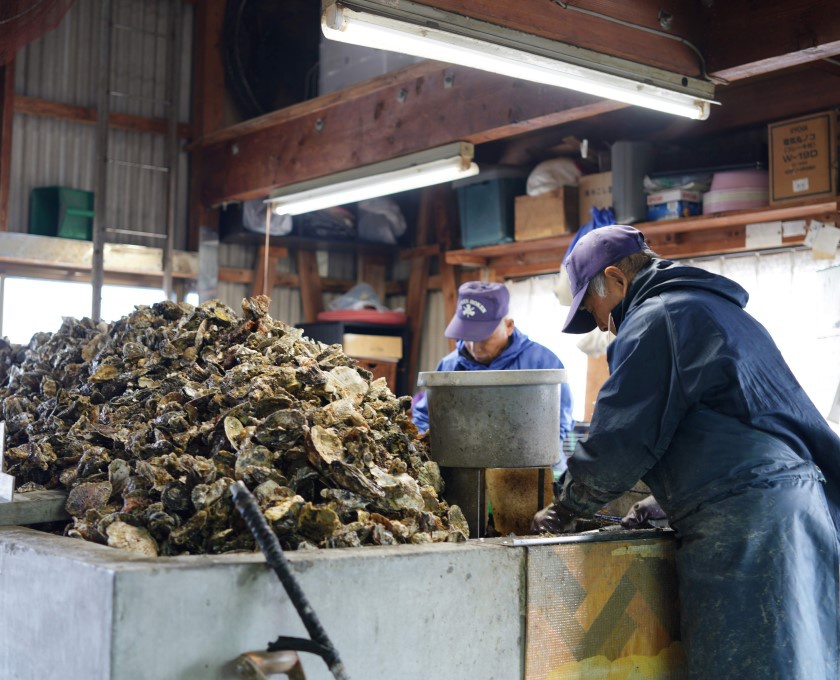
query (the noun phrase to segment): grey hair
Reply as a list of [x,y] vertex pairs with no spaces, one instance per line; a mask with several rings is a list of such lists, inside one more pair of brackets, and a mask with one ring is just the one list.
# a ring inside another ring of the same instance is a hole
[[[647,248],[644,249],[628,256],[610,266],[615,266],[632,279],[634,275],[659,255]],[[603,269],[590,280],[587,290],[587,294],[596,295],[601,298],[606,297],[606,278]]]

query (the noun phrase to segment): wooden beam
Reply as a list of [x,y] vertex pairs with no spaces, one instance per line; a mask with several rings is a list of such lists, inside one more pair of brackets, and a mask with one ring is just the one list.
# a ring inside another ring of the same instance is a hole
[[[15,97],[14,106],[15,113],[38,116],[48,117],[88,124],[95,125],[97,121],[96,108],[80,106],[20,95]],[[163,135],[167,133],[167,119],[146,117],[112,112],[109,117],[109,126],[118,129]],[[179,137],[183,139],[190,139],[193,133],[190,125],[185,123],[179,123],[178,128]]]
[[840,107],[840,67],[825,63],[807,68],[799,68],[735,83],[718,89],[716,95],[722,106],[713,106],[709,119],[705,121],[690,121],[673,117],[648,137],[653,141],[678,143],[741,128],[752,127],[819,111]]
[[[837,222],[840,205],[839,201],[826,201],[820,203],[748,210],[655,222],[634,224],[645,236],[652,249],[664,257],[686,258],[746,251],[745,225],[754,223],[806,219]],[[473,252],[482,260],[485,274],[490,278],[511,279],[556,273],[573,235],[563,235],[558,237],[475,248],[471,251],[448,251],[445,259],[451,264],[461,264],[461,259],[468,260],[464,255]],[[795,246],[803,243],[804,236],[783,238],[781,246]]]
[[723,3],[715,1],[707,11],[706,41],[707,69],[712,77],[731,82],[760,75],[833,56],[840,55],[840,14],[835,0],[778,0],[770,7],[752,0],[730,0]]
[[[442,191],[447,192],[440,206],[440,213],[435,222],[435,236],[438,246],[448,250],[451,245],[458,222],[456,212],[457,198],[453,189],[445,186]],[[445,319],[451,319],[454,315],[456,310],[458,294],[458,284],[455,267],[447,262],[444,257],[439,257],[438,262],[440,285],[443,297],[444,315]],[[448,344],[450,351],[455,350],[455,339],[448,339]],[[429,283],[426,287],[431,288]]]
[[400,250],[399,257],[403,260],[418,258],[422,258],[439,255],[441,252],[441,246],[439,242],[434,244],[405,249]]
[[[224,23],[225,0],[204,0],[197,3],[194,10],[193,92],[191,116],[196,136],[200,138],[221,128],[223,119],[225,86],[221,52],[222,31]],[[219,222],[218,212],[203,204],[200,197],[205,169],[193,159],[190,165],[189,190],[189,218],[188,247],[196,250],[198,246],[201,227],[218,230]]]
[[[92,279],[90,270],[50,267],[24,262],[1,261],[0,266],[0,275],[14,277],[33,278],[51,280],[90,283]],[[138,287],[157,288],[162,287],[162,276],[146,275],[138,273],[116,272],[104,271],[103,283],[110,285],[122,285]]]
[[288,255],[288,251],[284,248],[280,248],[260,246],[257,252],[256,260],[256,264],[253,277],[251,281],[251,289],[250,296],[264,295],[271,296],[276,283],[277,266],[280,259],[285,259]]
[[264,196],[275,188],[457,141],[481,142],[625,108],[625,104],[603,100],[560,88],[554,88],[460,67],[447,66],[436,62],[423,62],[340,91],[283,109],[204,138],[196,146],[196,162],[207,170],[201,197],[205,206]]
[[[219,267],[219,282],[246,284],[251,285],[255,279],[255,269],[245,268]],[[346,293],[356,282],[355,280],[329,277],[320,278],[322,292]],[[300,288],[300,277],[294,273],[285,273],[275,272],[274,287],[289,288]],[[390,280],[386,282],[385,291],[386,295],[405,295],[407,290],[407,280]],[[441,286],[439,277],[430,277],[429,289],[439,289]]]
[[444,255],[445,264],[478,267],[488,266],[489,257],[484,255],[471,253],[465,250],[447,251]]
[[313,322],[317,320],[317,314],[323,310],[323,301],[321,281],[317,265],[317,255],[316,251],[298,250],[297,255],[298,274],[300,283],[304,322]]
[[360,253],[358,257],[357,270],[359,273],[359,280],[370,285],[374,290],[380,300],[384,303],[386,295],[386,277],[387,267],[390,260],[371,254]]
[[[532,3],[515,0],[415,0],[422,4],[547,38],[689,76],[700,76],[700,70],[698,58],[687,45],[667,36],[677,36],[695,44],[702,38],[699,7],[694,3],[661,2],[657,0],[636,0],[631,3],[621,0],[577,0],[573,3],[550,2]],[[659,22],[660,10],[670,10],[673,19],[670,28],[665,32]]]
[[[407,388],[409,393],[413,393],[415,389],[421,337],[425,314],[429,273],[429,257],[411,259],[407,296],[405,307],[410,329],[410,347],[407,359]],[[423,247],[430,241],[433,230],[432,224],[435,212],[435,204],[439,199],[441,192],[439,187],[429,187],[422,190],[416,226],[415,241],[417,247]]]
[[0,65],[0,231],[8,231],[8,210],[11,172],[13,107],[15,99],[14,89],[15,67],[15,62],[13,58],[10,62]]

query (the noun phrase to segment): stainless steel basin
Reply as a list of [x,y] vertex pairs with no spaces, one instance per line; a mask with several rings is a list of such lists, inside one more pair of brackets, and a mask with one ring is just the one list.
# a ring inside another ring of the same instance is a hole
[[532,370],[420,372],[417,385],[424,386],[428,395],[431,455],[442,466],[467,468],[538,467],[553,465],[560,457],[559,421],[560,407],[560,385],[566,381],[566,371],[561,369]]

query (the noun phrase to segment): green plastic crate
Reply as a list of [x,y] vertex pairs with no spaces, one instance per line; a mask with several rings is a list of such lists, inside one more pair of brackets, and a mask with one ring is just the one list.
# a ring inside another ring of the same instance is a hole
[[30,196],[29,233],[34,234],[84,240],[91,240],[94,214],[94,193],[87,191],[65,187],[53,186],[51,187],[39,187],[32,190]]
[[514,240],[514,216],[515,196],[525,194],[527,174],[519,169],[501,166],[481,170],[478,175],[453,182],[458,198],[462,247],[467,248],[510,242]]

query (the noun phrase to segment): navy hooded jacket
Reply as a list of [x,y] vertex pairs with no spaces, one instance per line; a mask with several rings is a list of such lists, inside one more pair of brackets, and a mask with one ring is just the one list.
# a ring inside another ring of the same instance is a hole
[[625,298],[612,312],[618,334],[607,350],[611,375],[600,390],[587,441],[579,445],[568,463],[573,480],[586,487],[562,502],[582,510],[593,510],[627,490],[641,477],[673,521],[708,499],[736,491],[741,486],[809,460],[817,464],[826,479],[826,495],[840,535],[840,441],[802,389],[764,327],[743,310],[749,296],[743,288],[727,278],[666,260],[658,260],[635,275]]
[[686,650],[690,680],[743,680],[831,679],[840,677],[840,624],[838,594],[840,568],[840,442],[796,380],[766,330],[744,310],[748,293],[733,281],[695,268],[656,259],[634,276],[624,299],[612,312],[618,335],[607,351],[611,374],[598,395],[587,441],[578,444],[568,463],[568,470],[555,487],[556,501],[578,514],[593,512],[630,488],[640,478],[646,482],[676,530],[682,644]]

